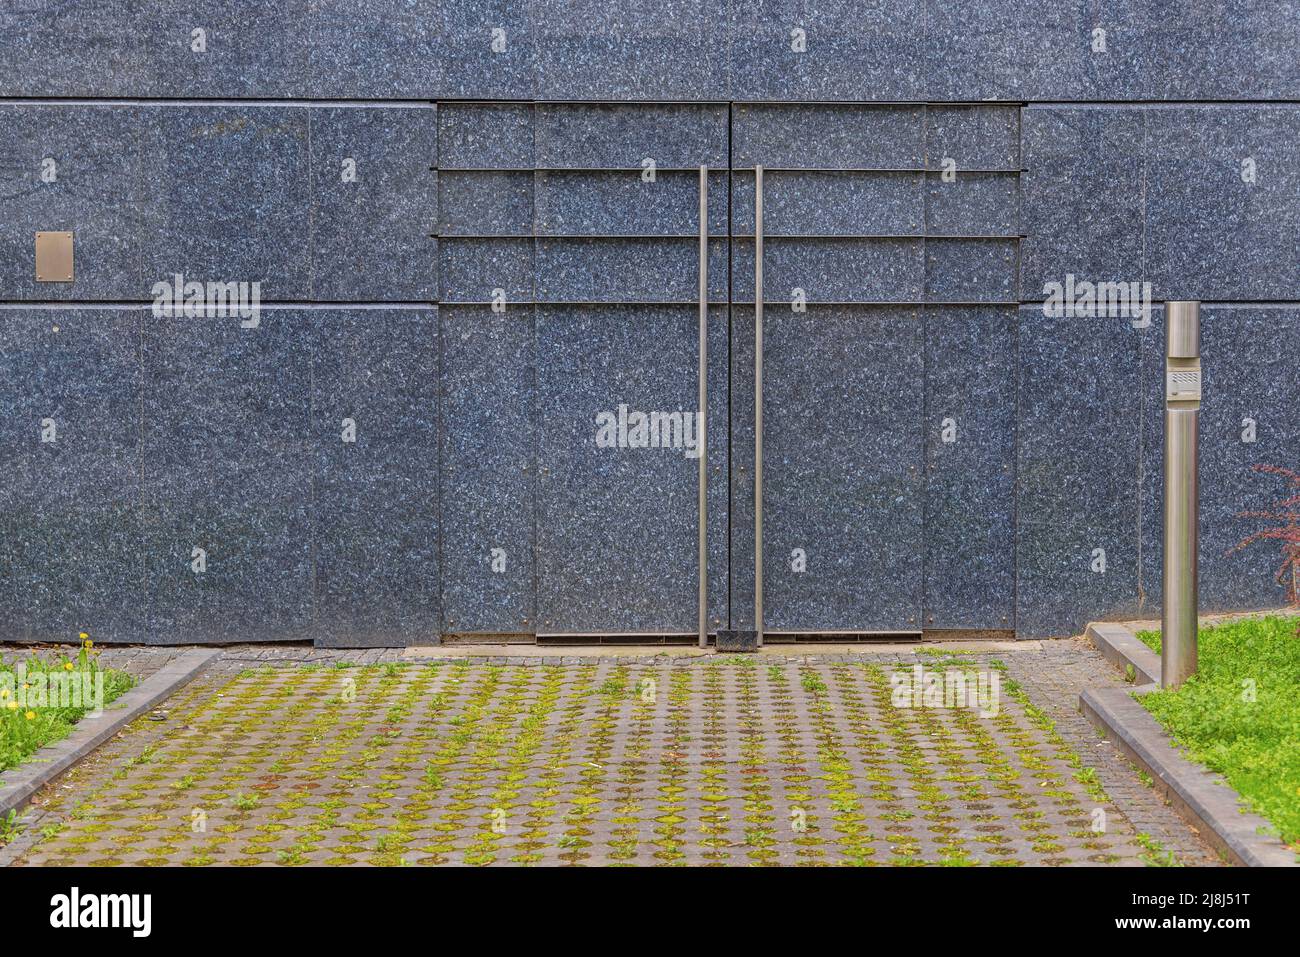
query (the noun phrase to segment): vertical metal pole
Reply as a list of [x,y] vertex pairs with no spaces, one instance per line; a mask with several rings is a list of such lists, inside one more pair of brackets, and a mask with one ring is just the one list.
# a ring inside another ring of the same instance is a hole
[[755,459],[754,470],[755,492],[755,625],[757,646],[762,648],[764,635],[763,568],[763,167],[758,164],[755,168],[755,341],[754,376],[755,402]]
[[1201,401],[1201,369],[1199,351],[1199,301],[1166,302],[1166,388],[1164,478],[1164,534],[1161,687],[1177,687],[1197,671],[1198,601],[1198,418]]
[[699,255],[699,317],[697,435],[698,439],[698,569],[699,573],[698,616],[698,643],[700,648],[706,648],[708,643],[708,559],[707,536],[707,426],[708,404],[707,378],[708,358],[708,321],[709,301],[707,268],[708,252],[708,168],[701,164],[699,172],[699,204],[700,210]]

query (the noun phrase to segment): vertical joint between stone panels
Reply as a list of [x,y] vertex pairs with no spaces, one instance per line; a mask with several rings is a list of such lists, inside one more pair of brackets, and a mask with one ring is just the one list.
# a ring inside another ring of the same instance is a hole
[[[729,101],[727,105],[726,128],[727,163],[725,183],[727,224],[726,231],[727,295],[726,309],[727,349],[726,374],[727,470],[724,483],[727,497],[727,520],[725,528],[725,551],[727,559],[727,574],[724,586],[726,618],[719,628],[736,629],[732,602],[732,589],[734,570],[732,565],[734,506],[732,491],[734,463],[732,390],[733,386],[732,361],[734,346],[733,310],[734,290],[732,237],[734,230],[732,202],[734,185],[733,175],[734,153],[734,103]],[[731,35],[728,30],[728,48],[730,56]]]
[[532,445],[530,451],[532,459],[530,472],[532,560],[531,605],[530,622],[535,641],[541,629],[540,573],[541,565],[540,542],[540,509],[542,497],[541,481],[542,475],[541,450],[541,406],[539,377],[541,308],[538,302],[537,287],[538,239],[537,142],[539,119],[537,102],[529,104],[532,140],[532,165],[534,169],[532,207],[533,258],[532,271],[532,303],[528,313],[531,319],[532,343],[532,399],[529,413],[532,420]]
[[310,107],[306,111],[307,145],[306,149],[307,161],[308,194],[307,215],[307,297],[309,301],[316,302],[315,224],[315,214],[317,199],[315,188],[316,182],[313,146],[313,129],[316,110]]
[[[436,440],[435,444],[436,468],[434,491],[437,500],[435,513],[437,517],[436,544],[437,566],[433,597],[435,601],[432,618],[434,625],[433,643],[442,644],[445,615],[446,557],[445,552],[446,526],[444,510],[444,474],[445,452],[444,441],[446,424],[445,377],[445,337],[443,333],[440,306],[434,305],[431,328],[437,337],[437,352],[436,387],[433,392],[437,404],[434,415]],[[408,646],[418,643],[418,636],[408,636],[407,642]]]
[[920,188],[922,197],[921,238],[921,299],[923,304],[919,309],[921,333],[921,398],[922,420],[920,432],[920,487],[918,491],[921,497],[920,537],[921,559],[921,600],[918,612],[918,630],[923,631],[930,611],[928,547],[926,533],[930,516],[929,432],[931,427],[929,348],[929,280],[927,240],[930,230],[929,131],[928,103],[921,105],[921,137],[922,168]]
[[927,239],[930,232],[930,215],[929,145],[928,141],[929,127],[928,104],[922,103],[921,108],[921,141],[922,163],[921,181],[922,209],[920,246],[921,262],[921,302],[928,304],[930,300],[930,289]]

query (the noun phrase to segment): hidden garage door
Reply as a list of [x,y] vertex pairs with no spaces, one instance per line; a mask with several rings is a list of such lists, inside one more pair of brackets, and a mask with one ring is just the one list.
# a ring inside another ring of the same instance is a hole
[[[755,319],[760,298],[763,339],[762,625],[769,634],[902,633],[929,628],[1011,629],[1014,553],[1010,507],[1013,486],[1018,167],[1014,108],[771,104],[448,104],[439,106],[439,251],[443,429],[442,490],[444,631],[453,634],[693,635],[698,597],[697,453],[707,461],[709,629],[755,627]],[[697,373],[702,271],[708,300],[708,449],[698,448]],[[702,186],[707,242],[700,245]]]

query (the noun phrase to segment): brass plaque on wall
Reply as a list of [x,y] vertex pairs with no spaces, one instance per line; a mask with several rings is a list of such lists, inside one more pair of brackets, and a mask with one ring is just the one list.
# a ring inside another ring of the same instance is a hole
[[37,232],[35,236],[36,258],[36,278],[38,282],[71,282],[74,278],[74,241],[72,232]]

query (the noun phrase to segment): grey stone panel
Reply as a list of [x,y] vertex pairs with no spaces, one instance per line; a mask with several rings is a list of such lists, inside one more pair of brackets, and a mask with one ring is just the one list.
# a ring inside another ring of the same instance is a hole
[[657,169],[696,169],[703,164],[715,169],[728,167],[728,136],[727,107],[714,105],[539,104],[536,113],[536,163],[539,168],[578,169],[642,169],[645,159],[652,159]]
[[1020,228],[1019,191],[1018,177],[1014,174],[994,173],[958,173],[952,182],[944,181],[942,174],[927,175],[927,234],[931,236],[1000,236],[1017,237]]
[[150,193],[142,253],[145,287],[183,273],[187,281],[260,282],[262,299],[300,299],[308,297],[309,263],[308,224],[309,190],[308,109],[280,106],[207,107],[147,105],[144,109],[143,164]]
[[1293,99],[1300,97],[1300,71],[1296,67],[1296,51],[1300,46],[1300,5],[1293,0],[1240,0],[1234,3],[1209,5],[1191,0],[1150,4],[1127,0],[1142,27],[1144,40],[1151,54],[1145,68],[1151,98],[1171,100],[1233,99],[1246,100]]
[[921,107],[817,104],[736,104],[733,113],[733,169],[756,166],[795,169],[924,169],[924,133]]
[[443,307],[440,311],[442,351],[441,403],[444,413],[440,444],[444,631],[455,633],[504,634],[534,632],[536,576],[534,560],[537,465],[535,317],[533,308],[525,305],[497,313],[486,307]]
[[[1300,402],[1300,376],[1294,359],[1300,352],[1300,309],[1290,306],[1203,305],[1202,310],[1203,401],[1199,422],[1200,463],[1199,590],[1201,612],[1274,608],[1285,604],[1287,576],[1280,583],[1276,576],[1284,561],[1283,541],[1264,538],[1239,548],[1250,536],[1286,526],[1279,503],[1297,493],[1285,474],[1257,470],[1258,466],[1298,471],[1295,453],[1300,446],[1300,423],[1295,412]],[[1158,617],[1162,601],[1165,341],[1162,309],[1157,310],[1151,328],[1143,332],[1143,461],[1141,494],[1143,543],[1142,582],[1147,614]],[[1253,421],[1254,442],[1247,442],[1250,426]]]
[[727,100],[728,66],[725,54],[729,0],[674,0],[654,6],[611,4],[603,0],[577,0],[568,3],[540,2],[533,4],[537,33],[537,96],[548,99],[592,99]]
[[[803,289],[808,302],[915,302],[921,300],[924,271],[921,239],[795,239],[765,239],[764,248],[764,300],[770,302],[793,302],[796,289]],[[752,240],[740,239],[732,242],[732,297],[738,301],[752,301],[754,296],[754,244]]]
[[437,642],[439,635],[439,528],[438,415],[439,346],[437,309],[318,309],[300,315],[312,330],[312,443],[315,453],[311,508],[314,585],[312,636],[317,645],[398,647]]
[[1139,529],[1138,498],[1141,416],[1139,337],[1127,319],[1045,319],[1040,306],[1023,306],[1019,313],[1017,505],[1017,632],[1027,638],[1078,633],[1086,621],[1134,615],[1139,609]]
[[732,34],[729,47],[734,99],[823,100],[917,100],[925,98],[925,8],[921,0],[887,0],[870,6],[846,0],[735,0],[732,6]]
[[[1151,51],[1130,0],[1103,0],[1088,4],[1061,4],[1051,0],[978,0],[972,3],[927,7],[928,97],[937,100],[1070,100],[1141,99],[1147,91],[1146,64]],[[1098,28],[1105,31],[1104,51],[1102,46]]]
[[[584,632],[687,633],[695,631],[698,588],[697,543],[697,462],[680,447],[597,447],[596,415],[604,410],[617,416],[620,405],[642,413],[689,411],[697,405],[698,313],[694,306],[539,307],[537,322],[539,460],[537,531],[538,630],[544,633]],[[724,308],[710,312],[709,492],[710,618],[720,626],[726,622],[727,451],[726,406],[727,320]]]
[[139,311],[120,309],[0,309],[0,464],[6,476],[0,496],[0,610],[5,639],[74,640],[84,630],[96,640],[143,640],[145,631],[141,576],[140,479],[142,472],[139,416],[142,382]]
[[[924,210],[923,173],[878,173],[790,171],[764,172],[764,237],[801,236],[922,235]],[[755,220],[754,173],[740,169],[733,174],[732,219],[733,235],[753,235]]]
[[929,302],[1003,302],[1018,301],[1017,284],[1017,265],[1018,241],[995,239],[931,239],[926,240],[926,297]]
[[541,10],[536,18],[533,4],[509,0],[442,0],[438,3],[441,28],[438,47],[441,72],[439,88],[442,96],[490,99],[528,99],[536,95],[535,38],[538,26],[545,21],[547,13]]
[[[313,466],[310,427],[312,337],[308,318],[289,310],[263,309],[257,328],[243,328],[238,318],[150,318],[142,331],[144,364],[143,451],[144,578],[147,592],[150,640],[165,643],[308,638],[312,619],[312,550],[311,499]],[[205,571],[195,572],[195,547],[205,551]]]
[[[924,389],[921,318],[916,308],[848,308],[816,306],[801,314],[773,308],[764,313],[764,556],[765,628],[776,631],[904,631],[920,629],[923,569],[922,528],[924,501],[922,416]],[[753,627],[753,308],[734,307],[732,357],[732,627]],[[795,572],[796,548],[807,556],[807,571]]]
[[1012,106],[951,105],[927,107],[925,114],[925,147],[929,169],[942,169],[944,159],[954,160],[958,170],[1014,170],[1020,167],[1020,133],[1019,108]]
[[346,107],[311,109],[312,233],[312,295],[317,301],[424,301],[437,297],[437,244],[433,236],[437,223],[437,173],[431,170],[436,160],[437,119],[433,107]]
[[145,14],[134,0],[27,0],[21,3],[6,4],[0,11],[0,96],[50,96],[73,97],[139,95],[145,86],[139,39]]
[[439,104],[439,167],[444,171],[457,168],[495,168],[533,170],[534,165],[534,108],[532,104],[451,102]]
[[926,457],[925,562],[925,627],[939,629],[1012,629],[1015,621],[1016,307],[931,307],[925,313],[926,371],[925,425]]
[[503,290],[507,303],[532,302],[534,297],[534,241],[530,239],[469,239],[445,238],[439,242],[441,302],[486,303],[493,301],[495,289]]
[[140,84],[131,94],[171,97],[298,97],[316,95],[309,77],[309,0],[279,0],[275,3],[250,3],[245,0],[154,0],[137,19],[138,49],[142,70]]
[[[140,110],[123,106],[46,105],[0,105],[0,127],[9,133],[0,139],[0,300],[117,300],[144,297],[149,287],[142,284],[140,264],[144,198],[139,148]],[[74,234],[74,282],[36,282],[35,233],[43,231],[68,231]]]
[[439,235],[444,237],[463,236],[532,236],[534,217],[534,174],[530,172],[506,171],[439,171]]
[[1148,274],[1156,299],[1267,300],[1300,298],[1300,106],[1264,107],[1202,106],[1187,108],[1151,108],[1147,110],[1146,258]]
[[[664,236],[699,236],[699,175],[697,171],[658,171],[653,182],[648,182],[636,171],[614,172],[546,172],[537,174],[537,226],[540,235],[577,236],[597,235]],[[728,230],[727,207],[727,174],[722,172],[710,174],[708,192],[710,234],[725,236]]]
[[[699,302],[699,245],[697,237],[680,239],[541,239],[537,247],[537,297],[539,302],[619,302],[652,303]],[[709,244],[708,281],[710,301],[727,301],[727,241],[711,240]]]
[[1065,283],[1068,273],[1088,282],[1141,281],[1144,269],[1144,167],[1142,150],[1145,134],[1145,112],[1138,108],[1030,107],[1022,112],[1025,172],[1021,180],[1025,234],[1021,286],[1025,299],[1042,300],[1045,283]]
[[392,99],[398,98],[431,99],[441,95],[445,87],[446,50],[444,25],[442,19],[443,0],[369,0],[361,5],[351,0],[310,0],[308,27],[311,91],[313,97]]

